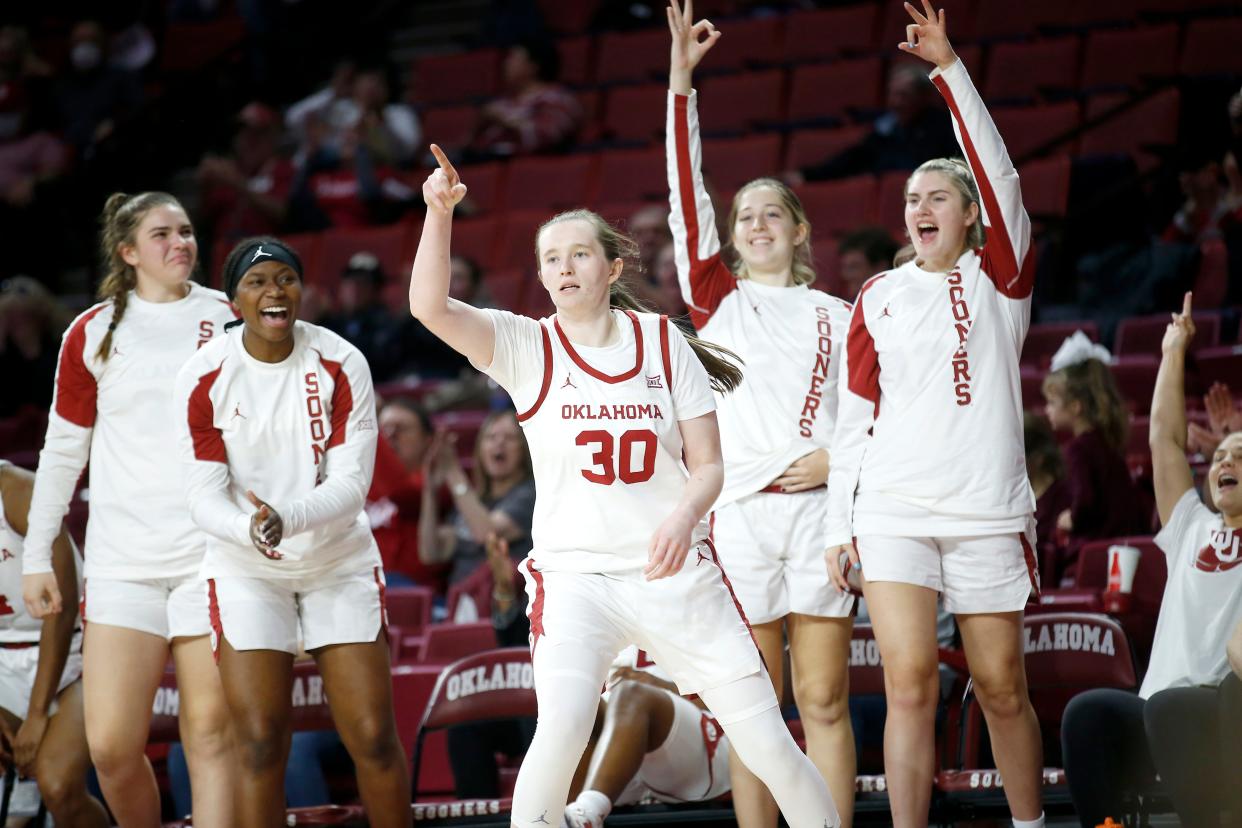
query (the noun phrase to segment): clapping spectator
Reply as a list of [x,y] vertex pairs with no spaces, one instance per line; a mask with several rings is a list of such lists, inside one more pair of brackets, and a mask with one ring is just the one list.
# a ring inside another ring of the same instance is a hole
[[498,157],[562,150],[568,146],[581,127],[583,114],[576,97],[557,81],[560,67],[559,54],[554,43],[546,40],[530,40],[508,49],[502,67],[502,76],[506,95],[483,106],[468,152],[473,157]]
[[70,36],[70,71],[61,81],[57,90],[57,98],[67,138],[83,157],[90,157],[99,143],[111,135],[119,121],[136,108],[141,99],[141,89],[138,78],[134,73],[109,65],[107,36],[101,25],[92,19],[75,23]]
[[313,151],[295,177],[289,205],[289,219],[293,229],[301,231],[325,229],[329,227],[360,227],[382,222],[398,213],[413,195],[413,191],[402,183],[389,167],[379,164],[362,140],[361,130],[354,128],[347,131],[336,148],[320,147],[323,151]]
[[207,155],[201,160],[197,173],[202,192],[204,216],[215,240],[236,241],[246,237],[277,233],[284,220],[294,175],[293,163],[279,154],[282,133],[278,113],[260,102],[251,102],[240,111],[230,156]]
[[383,288],[386,278],[378,258],[372,252],[360,251],[351,257],[343,273],[337,296],[337,311],[322,320],[322,325],[346,338],[357,347],[367,359],[374,377],[381,381],[390,377],[395,346],[395,338],[398,323],[383,300]]
[[416,114],[407,104],[391,101],[391,90],[385,69],[378,66],[358,67],[353,61],[341,61],[335,68],[330,84],[322,90],[292,106],[286,115],[289,126],[303,139],[300,160],[312,163],[329,163],[342,157],[347,143],[359,139],[377,165],[404,164],[412,158],[421,138],[421,132]]

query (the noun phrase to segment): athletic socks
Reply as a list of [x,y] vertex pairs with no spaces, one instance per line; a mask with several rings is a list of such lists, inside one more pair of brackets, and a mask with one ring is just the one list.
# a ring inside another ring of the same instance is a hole
[[580,793],[577,799],[566,807],[564,818],[564,828],[602,828],[604,820],[612,810],[612,802],[601,792],[593,790],[588,790]]
[[1019,820],[1015,818],[1012,820],[1013,828],[1045,828],[1045,815],[1042,811],[1038,818],[1029,821]]

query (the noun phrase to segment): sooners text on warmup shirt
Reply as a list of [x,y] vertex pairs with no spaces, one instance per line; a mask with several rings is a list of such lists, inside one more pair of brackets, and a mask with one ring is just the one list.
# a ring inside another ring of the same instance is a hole
[[[194,522],[208,534],[203,577],[226,575],[276,579],[313,577],[330,572],[360,570],[381,563],[364,510],[375,460],[377,435],[374,398],[369,368],[362,354],[350,343],[326,329],[299,321],[294,323],[295,344],[291,355],[279,363],[263,363],[246,353],[240,328],[205,347],[186,364],[177,378],[175,397],[181,434],[179,449],[185,470],[186,492]],[[269,560],[256,550],[248,534],[253,507],[244,494],[248,489],[273,507],[283,519],[282,561]]]
[[675,258],[683,297],[691,313],[692,322],[703,338],[732,350],[745,360],[743,382],[734,392],[716,395],[726,479],[716,508],[765,488],[797,458],[830,445],[836,416],[840,358],[849,320],[850,304],[810,287],[771,287],[735,277],[722,259],[712,203],[703,185],[696,92],[687,97],[669,93],[666,138],[671,211],[669,221],[675,244]]
[[950,107],[961,146],[978,184],[987,236],[985,247],[964,252],[950,273],[925,272],[912,262],[872,278],[862,287],[853,308],[840,387],[840,404],[831,454],[825,546],[839,545],[858,535],[937,536],[974,536],[1024,531],[1034,510],[1034,500],[1026,475],[1022,427],[1019,358],[1029,321],[1035,259],[1029,255],[1030,221],[1022,205],[1018,176],[984,105],[960,61],[931,77]]
[[176,302],[149,303],[130,291],[125,312],[113,335],[111,356],[104,362],[94,356],[113,319],[112,302],[97,304],[80,315],[65,332],[58,361],[55,392],[32,500],[23,566],[26,573],[51,572],[51,548],[83,468],[90,462],[90,514],[86,535],[86,576],[116,579],[182,578],[196,574],[203,558],[204,539],[187,512],[176,455],[176,418],[171,402],[173,383],[181,366],[202,346],[219,334],[235,314],[223,293],[192,284],[188,296]]
[[[613,311],[621,340],[602,349],[571,344],[554,317],[540,321],[490,309],[496,341],[492,364],[483,370],[511,394],[529,445],[537,491],[533,527],[533,558],[541,569],[581,572],[614,572],[638,569],[647,564],[650,537],[682,498],[688,474],[682,462],[682,440],[678,422],[707,414],[715,409],[707,373],[676,326],[658,315]],[[707,521],[700,521],[692,536],[692,543],[708,537]]]

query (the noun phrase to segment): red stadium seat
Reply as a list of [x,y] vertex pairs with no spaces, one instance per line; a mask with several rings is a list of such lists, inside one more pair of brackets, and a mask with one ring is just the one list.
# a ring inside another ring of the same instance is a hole
[[868,113],[876,111],[881,103],[882,61],[878,57],[796,67],[793,72],[786,119],[792,122],[810,122],[846,118],[853,113]]
[[299,233],[295,234],[282,234],[281,239],[296,252],[303,265],[303,279],[306,284],[324,288],[325,281],[330,280],[330,286],[335,286],[339,273],[334,276],[325,272],[321,261],[322,241],[322,234],[316,233]]
[[631,203],[639,201],[666,201],[668,196],[668,182],[665,163],[665,147],[657,144],[644,149],[632,149],[604,151],[600,154],[597,191],[594,200],[597,204]]
[[223,15],[217,20],[201,22],[171,22],[162,32],[160,48],[160,71],[167,74],[190,72],[203,69],[205,65],[219,57],[242,42],[246,35],[244,22],[238,14]]
[[576,0],[572,3],[566,3],[561,0],[537,0],[542,17],[549,29],[558,34],[575,34],[586,31],[593,17],[601,4],[601,0]]
[[466,52],[420,57],[413,66],[414,98],[422,104],[452,103],[493,96],[498,89],[501,52],[496,49],[477,49]]
[[836,8],[796,11],[785,16],[785,28],[781,46],[782,59],[792,63],[829,60],[848,55],[870,52],[874,48],[877,22],[877,8],[873,2]]
[[[481,213],[490,213],[503,207],[500,201],[506,165],[501,162],[495,161],[478,164],[457,166],[460,178],[468,187],[467,200]],[[454,242],[456,242],[456,233],[454,233]]]
[[820,129],[802,129],[793,131],[790,136],[784,163],[786,169],[800,169],[826,161],[842,151],[860,143],[870,131],[870,127],[865,124],[845,127]]
[[428,141],[433,141],[441,146],[454,147],[463,146],[469,142],[478,119],[479,107],[473,104],[463,104],[425,109],[420,115],[422,133]]
[[[1179,41],[1179,28],[1175,23],[1128,30],[1093,32],[1087,39],[1081,83],[1082,89],[1092,89],[1110,87],[1138,88],[1147,80],[1170,78],[1176,73]],[[1078,2],[1076,6],[1091,5]]]
[[360,252],[370,252],[378,258],[384,273],[389,280],[405,281],[412,262],[418,231],[405,222],[390,225],[370,228],[342,228],[330,229],[322,233],[320,257],[324,286],[336,287],[353,254]]
[[1214,348],[1209,348],[1196,352],[1195,359],[1202,387],[1207,388],[1214,382],[1221,382],[1236,390],[1242,388],[1242,346],[1223,346]]
[[700,129],[705,134],[727,131],[741,132],[754,127],[779,121],[782,113],[782,97],[784,74],[781,70],[772,69],[706,79],[702,82],[699,105]]
[[995,107],[991,109],[991,114],[1012,159],[1021,160],[1033,151],[1056,139],[1064,136],[1076,129],[1080,121],[1080,108],[1074,100],[1052,104],[1017,107]]
[[1242,58],[1239,54],[1238,43],[1242,41],[1242,18],[1219,18],[1193,20],[1187,25],[1186,36],[1180,67],[1181,73],[1189,76],[1234,75],[1242,74]]
[[[947,23],[955,45],[975,39],[974,29],[975,19],[983,12],[975,10],[976,0],[941,0],[935,3],[936,8],[945,10]],[[906,26],[913,22],[902,3],[886,3],[881,4],[884,13],[878,40],[878,48],[882,51],[893,49],[906,38]],[[1016,7],[1008,9],[1011,14],[1017,14],[1020,10]],[[958,49],[959,56],[963,53]]]
[[774,134],[762,134],[742,138],[705,140],[703,149],[704,169],[713,184],[722,192],[733,192],[749,181],[759,177],[772,175],[779,172],[781,136]]
[[603,100],[603,93],[597,88],[578,90],[575,94],[583,115],[582,126],[577,136],[577,144],[582,145],[592,144],[601,140],[602,130]]
[[1021,397],[1024,410],[1042,410],[1045,402],[1042,392],[1042,385],[1046,372],[1044,368],[1029,364],[1020,364]]
[[[586,86],[593,81],[593,67],[594,47],[593,40],[588,34],[575,37],[563,38],[556,42],[561,64],[559,81],[571,86]],[[580,8],[589,4],[583,3],[570,4],[574,8]]]
[[496,243],[500,220],[494,217],[459,219],[454,221],[452,233],[452,248],[454,254],[467,257],[485,269],[494,265],[497,247]]
[[[725,37],[729,42],[728,49],[714,50],[703,65],[704,69],[711,71],[726,70],[735,71],[756,67],[770,66],[788,59],[781,47],[786,18],[780,14],[752,19],[736,19],[724,24]],[[696,6],[697,17],[702,14]]]
[[431,625],[426,631],[420,660],[424,662],[449,662],[471,654],[495,648],[496,639],[494,627],[489,617],[484,621],[469,623],[444,623]]
[[564,156],[531,156],[515,158],[509,162],[503,199],[506,209],[542,208],[553,212],[580,207],[587,204],[594,187],[596,156],[583,154]]
[[433,592],[430,588],[418,586],[389,587],[384,594],[389,624],[400,627],[403,634],[417,634],[430,624],[433,599]]
[[595,81],[601,84],[646,81],[668,74],[669,49],[669,34],[666,25],[634,31],[603,33],[599,39]]
[[1149,412],[1160,357],[1153,355],[1118,356],[1110,368],[1122,397],[1130,406],[1133,413],[1145,415]]
[[839,236],[872,222],[876,204],[876,180],[871,176],[867,175],[805,185],[798,189],[798,194],[806,211],[814,233],[821,236]]
[[419,726],[413,753],[413,791],[419,791],[418,781],[426,737],[433,732],[457,725],[520,718],[534,718],[537,714],[537,704],[529,650],[522,646],[481,652],[462,658],[446,667],[437,680]]
[[1140,550],[1140,558],[1131,592],[1132,599],[1145,604],[1153,618],[1158,615],[1167,578],[1167,568],[1164,554],[1155,544],[1151,537],[1133,536],[1087,542],[1080,551],[1075,582],[1079,588],[1105,590],[1108,582],[1108,547],[1117,544],[1133,546]]
[[634,86],[617,87],[610,90],[607,95],[603,120],[603,130],[605,137],[613,140],[645,143],[661,137],[664,132],[666,118],[668,87],[666,83],[653,83]]
[[[1228,253],[1225,242],[1218,238],[1209,238],[1200,243],[1200,262],[1194,284],[1194,304],[1199,307],[1210,308],[1223,306],[1226,300],[1229,286]],[[1201,344],[1203,340],[1200,335],[1196,342]]]
[[526,293],[536,278],[532,271],[519,268],[490,269],[484,275],[484,283],[488,292],[496,307],[520,313]]
[[[1176,89],[1167,89],[1086,132],[1081,138],[1079,153],[1083,155],[1122,153],[1136,154],[1148,148],[1173,146],[1177,140],[1181,93]],[[1125,99],[1116,93],[1093,96],[1087,103],[1086,118],[1090,120],[1112,110]]]
[[1052,356],[1065,340],[1076,331],[1082,330],[1092,341],[1099,341],[1098,328],[1093,321],[1077,321],[1037,324],[1030,326],[1026,337],[1021,362],[1042,368],[1047,366]]
[[434,419],[436,428],[446,432],[456,439],[458,454],[464,458],[470,456],[474,450],[478,433],[488,414],[487,410],[471,409],[457,409],[438,413]]
[[[1015,100],[1036,100],[1046,90],[1058,91],[1075,89],[1077,85],[1078,59],[1080,45],[1079,38],[1072,36],[1049,38],[1026,43],[1004,43],[993,46],[990,51],[986,80],[982,87],[984,98],[990,101]],[[986,2],[985,6],[1000,5]]]
[[[1169,313],[1122,319],[1118,326],[1115,341],[1115,353],[1119,356],[1146,355],[1160,355],[1162,339],[1170,320]],[[1220,344],[1221,317],[1218,313],[1193,313],[1193,318],[1196,328],[1196,335],[1193,343],[1195,348],[1209,348]],[[1196,292],[1195,299],[1197,304],[1199,297]]]
[[[1013,38],[1017,36],[1033,34],[1035,29],[1033,4],[988,2],[990,0],[979,0],[976,8],[969,22],[973,24],[973,39],[987,41]],[[956,24],[947,20],[949,27]],[[960,36],[952,34],[955,40]],[[963,16],[959,15],[957,19],[962,20]]]
[[908,239],[905,226],[905,187],[910,175],[910,171],[891,171],[880,175],[878,184],[876,208],[874,218],[875,223],[888,229],[899,242],[905,244]]
[[1023,203],[1031,217],[1052,216],[1063,216],[1067,208],[1070,183],[1071,161],[1068,156],[1057,156],[1051,158],[1036,160],[1023,164],[1019,171],[1021,183]]
[[[529,267],[534,270],[537,266],[535,247],[537,229],[555,214],[554,210],[546,208],[534,208],[508,211],[504,216],[498,232],[491,266],[500,268]],[[454,244],[456,244],[456,228],[454,234]]]

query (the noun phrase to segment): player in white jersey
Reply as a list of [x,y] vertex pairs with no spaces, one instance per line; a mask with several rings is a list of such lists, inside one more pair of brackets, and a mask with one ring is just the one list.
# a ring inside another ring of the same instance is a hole
[[[80,624],[75,613],[61,612],[41,620],[28,613],[21,598],[23,550],[34,476],[0,459],[0,721],[10,760],[23,776],[35,776],[45,805],[57,825],[102,828],[110,824],[103,806],[86,791],[86,774],[90,764],[82,708]],[[53,573],[62,600],[76,598],[81,581],[77,549],[63,527],[52,543]]]
[[82,611],[85,622],[84,691],[88,743],[106,801],[120,824],[145,828],[161,824],[158,788],[145,751],[153,699],[171,651],[181,692],[180,727],[195,796],[194,815],[197,825],[228,826],[232,779],[231,740],[223,694],[208,642],[206,583],[198,576],[205,540],[189,518],[181,491],[181,473],[176,461],[172,382],[183,363],[235,316],[225,296],[189,281],[197,260],[197,245],[189,219],[176,199],[162,192],[110,196],[102,216],[101,253],[107,273],[98,293],[102,301],[78,317],[64,335],[57,368],[55,393],[33,493],[23,567],[25,604],[37,619],[63,610],[52,570],[51,549],[81,473],[89,459],[91,507],[86,534]]
[[719,387],[736,386],[741,373],[716,347],[685,338],[666,318],[640,311],[618,281],[632,243],[592,212],[580,210],[555,216],[538,231],[535,247],[541,282],[558,311],[543,321],[473,307],[448,297],[451,213],[467,190],[440,149],[431,145],[441,165],[423,185],[428,211],[411,278],[410,309],[426,327],[489,374],[513,397],[530,446],[537,489],[532,552],[520,565],[527,582],[536,688],[541,716],[517,780],[511,822],[516,826],[559,825],[574,772],[594,724],[600,689],[615,655],[631,642],[650,652],[675,679],[681,693],[699,693],[740,753],[769,785],[793,828],[819,828],[839,822],[826,785],[789,735],[747,625],[715,557],[704,517],[720,490],[722,474],[718,435],[708,373]]
[[728,740],[718,723],[702,705],[678,694],[676,682],[644,652],[631,644],[613,661],[596,721],[596,730],[577,771],[584,783],[574,802],[566,806],[564,828],[601,828],[612,807],[635,804],[647,799],[668,803],[704,802],[730,791]]
[[888,709],[885,733],[885,767],[895,825],[927,825],[934,759],[934,720],[939,691],[936,621],[937,592],[957,620],[1015,825],[1041,825],[1041,739],[1024,678],[1021,616],[1029,596],[1038,589],[1030,537],[1035,502],[1025,472],[1018,361],[1029,320],[1034,264],[1030,251],[1030,221],[1022,205],[1018,177],[983,102],[948,41],[944,16],[924,0],[924,14],[905,4],[913,20],[901,49],[936,65],[930,76],[949,106],[967,164],[942,158],[924,163],[906,183],[905,221],[917,258],[866,282],[855,301],[841,378],[838,418],[833,442],[826,527],[829,568],[842,591],[847,585],[839,560],[843,552],[862,571],[864,590],[885,666]]
[[[855,597],[833,589],[823,558],[822,526],[831,441],[837,408],[837,382],[851,305],[809,286],[816,278],[811,255],[809,222],[798,196],[778,179],[759,178],[743,186],[734,198],[728,224],[736,257],[731,268],[722,255],[713,208],[702,179],[697,93],[691,88],[692,71],[721,34],[706,20],[694,25],[690,0],[683,9],[673,0],[668,15],[673,42],[666,134],[671,226],[681,292],[699,335],[737,353],[745,362],[746,379],[735,392],[716,395],[726,480],[714,507],[714,540],[752,627],[779,696],[782,692],[785,636],[789,639],[794,695],[806,735],[808,752],[828,783],[845,826],[852,824],[856,761],[848,704],[848,657]],[[738,823],[744,828],[774,828],[778,817],[771,795],[741,762],[731,764]]]
[[192,520],[208,535],[202,571],[208,583],[213,643],[238,745],[239,778],[235,789],[235,825],[266,828],[284,821],[283,780],[289,747],[293,661],[300,644],[313,656],[322,676],[336,725],[356,767],[361,795],[372,826],[409,826],[409,777],[395,726],[380,556],[364,510],[374,465],[378,430],[370,370],[360,350],[327,329],[296,320],[302,293],[302,265],[295,251],[276,238],[261,237],[240,241],[223,264],[226,291],[242,316],[241,326],[203,348],[179,371],[174,392],[187,497]]

